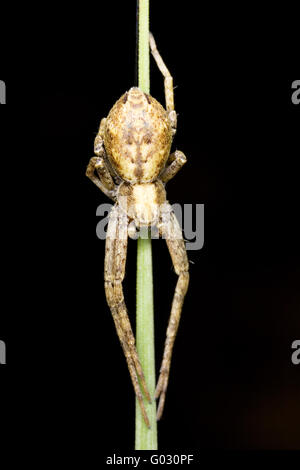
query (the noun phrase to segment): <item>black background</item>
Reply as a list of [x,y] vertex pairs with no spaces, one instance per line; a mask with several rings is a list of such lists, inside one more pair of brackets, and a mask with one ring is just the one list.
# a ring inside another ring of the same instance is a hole
[[[203,203],[205,207],[205,242],[202,251],[189,251],[191,281],[175,346],[165,410],[158,431],[159,449],[300,449],[300,369],[291,362],[292,342],[300,337],[299,206],[299,106],[292,105],[293,60],[288,61],[287,50],[263,18],[253,12],[254,22],[244,23],[245,12],[239,12],[240,20],[219,31],[210,16],[211,28],[206,29],[207,15],[193,15],[190,1],[185,8],[180,3],[152,1],[150,25],[160,51],[174,78],[178,130],[174,146],[186,154],[189,163],[166,187],[170,203]],[[26,407],[28,397],[33,415],[37,409],[41,425],[54,424],[53,439],[63,446],[66,435],[87,443],[89,455],[116,449],[134,449],[134,394],[104,294],[103,277],[104,242],[96,238],[96,207],[109,200],[85,177],[85,168],[93,152],[93,143],[100,121],[119,97],[135,83],[135,5],[134,1],[105,4],[94,11],[75,7],[66,15],[59,9],[38,24],[36,33],[25,45],[20,41],[16,62],[7,57],[7,85],[7,106],[0,112],[9,130],[3,138],[17,164],[13,172],[24,186],[12,185],[8,176],[5,196],[12,204],[8,218],[19,230],[3,230],[9,240],[13,239],[13,256],[22,238],[21,258],[16,254],[6,270],[7,285],[11,286],[7,313],[1,316],[1,338],[7,342],[7,392],[17,398],[22,389],[19,411]],[[161,359],[165,334],[176,278],[164,240],[154,240],[153,245],[156,353],[157,371]],[[130,240],[124,289],[129,313],[134,327],[136,242]],[[164,104],[163,79],[151,59],[151,94]],[[5,159],[3,175],[11,175],[11,160]],[[26,170],[32,178],[24,181]],[[280,78],[288,70],[289,78]]]

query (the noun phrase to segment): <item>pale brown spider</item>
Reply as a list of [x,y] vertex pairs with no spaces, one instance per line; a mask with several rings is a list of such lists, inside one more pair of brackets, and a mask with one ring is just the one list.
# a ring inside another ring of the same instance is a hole
[[180,226],[172,209],[166,198],[165,185],[187,161],[185,156],[180,150],[170,154],[171,143],[176,130],[177,117],[174,108],[173,80],[157,49],[153,36],[150,33],[150,46],[152,54],[164,78],[166,110],[151,96],[134,87],[124,94],[115,104],[106,118],[102,119],[94,148],[96,156],[91,158],[87,168],[86,174],[101,191],[116,202],[110,214],[106,239],[105,258],[105,287],[106,297],[127,362],[134,389],[139,402],[145,423],[149,428],[149,420],[145,410],[140,383],[148,400],[151,401],[135,345],[135,339],[132,331],[123,296],[122,282],[124,278],[128,236],[133,236],[132,228],[142,229],[144,227],[156,226],[166,241],[178,279],[172,305],[160,374],[155,393],[155,398],[160,398],[157,413],[158,420],[162,414],[169,375],[172,351],[180,319],[183,302],[189,283],[188,260]]

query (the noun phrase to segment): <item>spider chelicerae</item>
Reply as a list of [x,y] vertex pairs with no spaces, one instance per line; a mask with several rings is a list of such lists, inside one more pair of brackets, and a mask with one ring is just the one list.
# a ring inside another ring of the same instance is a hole
[[99,131],[95,139],[94,152],[96,156],[91,158],[87,168],[86,174],[101,191],[116,203],[110,213],[106,238],[104,275],[106,297],[127,362],[134,389],[139,402],[145,423],[149,427],[149,420],[145,409],[141,386],[147,399],[151,401],[150,396],[135,345],[135,341],[124,300],[122,282],[124,278],[128,236],[134,237],[136,231],[155,226],[166,241],[178,279],[173,299],[167,332],[162,363],[154,398],[158,399],[157,420],[162,416],[169,375],[172,352],[181,314],[184,299],[189,283],[188,260],[180,226],[170,204],[166,199],[165,185],[179,170],[186,162],[186,157],[180,150],[170,153],[173,137],[176,131],[177,118],[174,106],[173,80],[158,51],[153,37],[150,32],[150,46],[152,54],[164,78],[166,110],[151,96],[134,87],[125,93],[114,105],[106,118],[101,120]]

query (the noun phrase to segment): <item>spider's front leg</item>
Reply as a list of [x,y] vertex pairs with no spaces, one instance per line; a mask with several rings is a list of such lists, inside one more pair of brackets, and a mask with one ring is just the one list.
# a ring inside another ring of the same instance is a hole
[[139,402],[144,420],[147,426],[150,427],[149,419],[146,412],[140,387],[139,379],[147,399],[151,402],[145,379],[135,346],[135,339],[133,334],[128,316],[123,294],[122,282],[124,278],[127,251],[128,235],[127,217],[116,204],[109,215],[109,221],[106,239],[105,258],[105,289],[107,301],[111,311],[115,324],[116,330],[124,352],[134,389]]
[[160,374],[157,385],[155,394],[155,398],[160,398],[157,413],[157,420],[161,418],[164,406],[166,392],[168,383],[173,346],[179,324],[184,298],[188,288],[189,280],[189,265],[184,241],[182,235],[182,231],[178,221],[169,203],[166,203],[162,221],[160,227],[160,232],[165,239],[169,250],[176,274],[179,276],[175,290],[167,332],[162,363],[160,370]]

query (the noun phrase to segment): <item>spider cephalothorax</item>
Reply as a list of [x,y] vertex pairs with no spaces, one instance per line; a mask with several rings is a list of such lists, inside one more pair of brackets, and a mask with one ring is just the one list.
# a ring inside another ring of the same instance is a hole
[[172,139],[176,131],[176,113],[174,109],[173,80],[161,57],[158,52],[152,35],[150,35],[150,44],[152,53],[165,79],[166,110],[151,96],[142,92],[139,88],[133,87],[116,102],[106,118],[102,119],[94,148],[96,156],[91,158],[86,174],[102,191],[116,203],[110,214],[106,240],[105,271],[105,288],[107,301],[110,307],[120,341],[125,354],[135,392],[139,401],[145,422],[149,427],[149,422],[145,409],[139,379],[148,401],[150,397],[135,346],[134,338],[127,313],[123,295],[122,282],[124,278],[128,235],[132,234],[132,227],[139,229],[143,227],[157,226],[159,232],[166,240],[178,279],[173,300],[162,364],[155,397],[160,397],[157,415],[159,420],[163,410],[169,374],[172,351],[183,304],[189,281],[188,262],[181,229],[173,211],[166,199],[165,185],[178,171],[187,160],[180,150],[170,154]]

